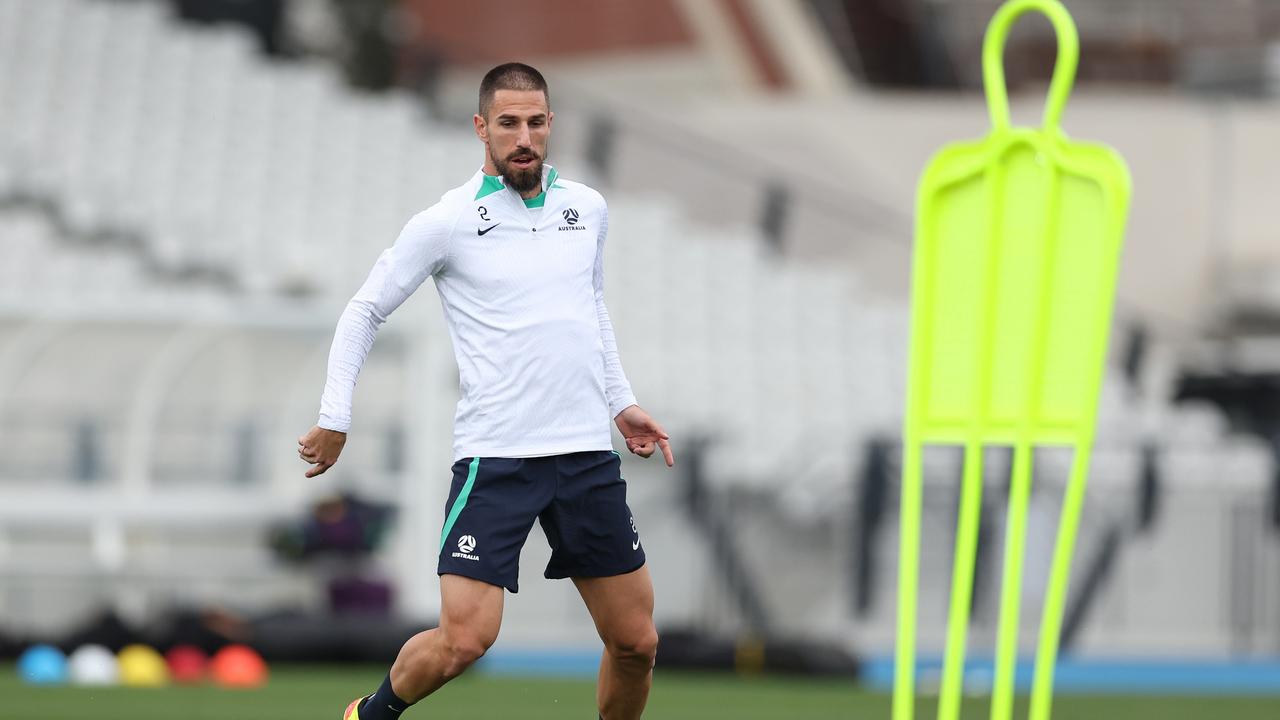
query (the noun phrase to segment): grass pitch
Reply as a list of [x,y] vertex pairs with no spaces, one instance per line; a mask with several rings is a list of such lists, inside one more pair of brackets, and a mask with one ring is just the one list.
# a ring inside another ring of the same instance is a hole
[[[379,667],[277,667],[267,688],[249,691],[230,691],[209,687],[176,687],[154,690],[117,688],[33,687],[21,684],[12,666],[0,666],[0,718],[22,720],[337,720],[350,699],[377,686],[386,670]],[[890,708],[889,696],[861,691],[849,683],[772,677],[747,678],[659,671],[645,718],[651,720],[781,720],[888,719]],[[407,720],[445,718],[452,720],[561,720],[594,718],[594,685],[591,681],[502,677],[468,674],[405,715]],[[1280,698],[1108,697],[1063,696],[1055,704],[1054,720],[1196,720],[1228,717],[1234,720],[1272,720],[1280,716]],[[986,717],[985,701],[965,701],[964,718]],[[921,702],[919,718],[929,718],[935,713],[931,702]],[[1025,718],[1025,705],[1018,712]]]

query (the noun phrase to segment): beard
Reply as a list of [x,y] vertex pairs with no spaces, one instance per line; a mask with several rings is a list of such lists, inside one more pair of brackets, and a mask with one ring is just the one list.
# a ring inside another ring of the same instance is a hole
[[[494,156],[490,149],[490,157],[506,185],[519,193],[529,192],[537,188],[541,180],[543,158],[530,148],[519,148],[505,159],[501,160]],[[524,157],[533,157],[533,162],[526,168],[519,168],[510,161]]]

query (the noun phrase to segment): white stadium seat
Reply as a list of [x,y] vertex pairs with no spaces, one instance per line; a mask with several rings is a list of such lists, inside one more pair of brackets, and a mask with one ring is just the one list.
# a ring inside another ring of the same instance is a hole
[[[164,3],[85,0],[0,0],[0,199],[21,199],[18,208],[0,204],[0,368],[24,351],[23,381],[0,386],[0,433],[9,441],[0,463],[0,485],[38,494],[44,484],[62,493],[87,462],[102,474],[86,483],[141,483],[143,500],[169,492],[245,492],[262,502],[254,517],[302,507],[313,487],[300,484],[291,439],[314,419],[333,322],[381,250],[391,244],[405,221],[479,168],[480,146],[467,127],[441,127],[407,94],[368,95],[345,88],[332,66],[261,59],[249,37],[231,28],[187,28],[169,16]],[[705,467],[711,488],[778,510],[775,526],[817,532],[851,523],[854,487],[869,437],[899,438],[906,387],[910,313],[905,300],[875,293],[843,263],[828,265],[769,255],[751,231],[698,224],[672,198],[611,190],[606,293],[624,363],[639,399],[680,441],[702,434],[710,441]],[[1110,504],[1089,518],[1099,524],[1131,510],[1145,441],[1156,440],[1180,527],[1189,527],[1193,493],[1224,487],[1238,499],[1262,496],[1277,461],[1266,446],[1231,434],[1222,413],[1212,406],[1170,404],[1171,352],[1159,347],[1164,365],[1158,387],[1132,390],[1111,370],[1104,381],[1091,482]],[[362,375],[357,407],[359,436],[327,483],[346,483],[392,497],[417,479],[387,468],[397,430],[409,455],[445,466],[449,401],[458,384],[438,308],[420,300],[398,315]],[[1060,489],[1070,458],[1052,452],[1038,459],[1037,492]],[[945,462],[928,472],[930,488],[951,489],[955,474]],[[681,491],[672,484],[641,490],[655,508]],[[124,492],[120,513],[147,516],[146,503]],[[827,560],[848,549],[833,541]],[[243,523],[228,511],[218,522]]]

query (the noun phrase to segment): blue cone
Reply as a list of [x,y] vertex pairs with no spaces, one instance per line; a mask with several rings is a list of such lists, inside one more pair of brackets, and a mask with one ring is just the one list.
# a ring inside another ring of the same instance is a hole
[[43,644],[33,646],[27,649],[19,658],[17,667],[19,675],[23,681],[33,684],[57,684],[66,682],[68,678],[68,671],[66,657],[60,650],[52,646]]

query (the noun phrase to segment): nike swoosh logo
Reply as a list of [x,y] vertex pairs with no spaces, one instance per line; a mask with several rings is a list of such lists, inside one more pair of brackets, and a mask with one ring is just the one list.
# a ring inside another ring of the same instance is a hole
[[638,549],[640,545],[640,541],[638,539],[632,544],[633,550],[637,550]]
[[482,229],[477,228],[477,235],[481,237],[502,223],[496,223],[488,228]]

